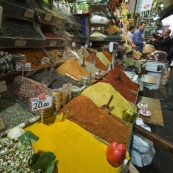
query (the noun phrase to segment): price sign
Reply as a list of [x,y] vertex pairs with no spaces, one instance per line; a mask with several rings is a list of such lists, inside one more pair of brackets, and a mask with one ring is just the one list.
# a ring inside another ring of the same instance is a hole
[[52,107],[52,97],[51,96],[47,96],[44,98],[38,98],[40,97],[36,98],[31,98],[31,111],[35,111],[42,110],[47,108]]
[[29,18],[33,18],[34,14],[34,11],[32,10],[26,9],[24,13],[24,17]]
[[0,92],[8,91],[7,90],[7,88],[6,81],[0,81]]
[[75,47],[76,45],[76,43],[74,42],[72,42],[72,47]]
[[49,46],[52,46],[50,47],[55,46],[56,46],[57,42],[58,41],[53,41],[55,40],[51,41]]
[[15,40],[15,45],[13,46],[25,46],[26,44],[26,40]]
[[42,65],[46,65],[46,64],[50,63],[50,59],[47,57],[45,57],[41,59],[41,61]]
[[52,17],[52,15],[50,14],[45,14],[44,20],[47,21],[51,21]]
[[16,62],[16,71],[30,71],[31,67],[31,63],[23,62]]
[[3,116],[0,115],[0,131],[6,128],[6,126]]

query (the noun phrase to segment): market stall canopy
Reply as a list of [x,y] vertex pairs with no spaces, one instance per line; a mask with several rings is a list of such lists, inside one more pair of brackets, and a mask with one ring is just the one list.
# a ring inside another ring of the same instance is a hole
[[173,5],[170,5],[170,6],[166,8],[161,12],[161,16],[160,20],[162,20],[167,17],[173,14],[173,10],[171,9],[173,9]]

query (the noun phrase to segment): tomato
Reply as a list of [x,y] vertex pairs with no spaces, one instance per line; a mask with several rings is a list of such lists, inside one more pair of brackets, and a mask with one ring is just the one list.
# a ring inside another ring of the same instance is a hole
[[114,167],[119,167],[123,162],[125,158],[126,154],[126,149],[125,145],[116,143],[117,142],[113,142],[108,146],[107,150],[106,155],[107,153],[107,161]]

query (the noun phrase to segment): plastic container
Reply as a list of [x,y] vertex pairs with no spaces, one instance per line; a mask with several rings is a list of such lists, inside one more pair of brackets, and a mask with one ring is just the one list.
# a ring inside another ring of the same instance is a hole
[[159,89],[161,82],[161,78],[162,80],[163,73],[159,72],[147,72],[147,74],[153,76],[157,76],[157,84],[156,85],[152,84],[145,84],[145,87],[151,90],[155,90]]

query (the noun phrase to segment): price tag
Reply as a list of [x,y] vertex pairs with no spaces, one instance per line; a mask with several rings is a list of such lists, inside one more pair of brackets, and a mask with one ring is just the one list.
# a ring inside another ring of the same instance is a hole
[[50,63],[50,59],[47,57],[45,57],[41,59],[41,61],[42,65],[46,65],[46,64]]
[[58,41],[51,41],[49,46],[52,46],[50,47],[55,46],[56,46],[57,42]]
[[78,14],[82,14],[82,10],[78,10],[77,12]]
[[0,81],[0,92],[8,91],[7,90],[7,88],[6,81]]
[[0,131],[6,128],[6,126],[3,116],[0,115]]
[[89,45],[85,44],[85,48],[88,48],[88,46]]
[[25,46],[26,44],[26,40],[15,40],[15,45],[13,46]]
[[44,20],[47,21],[51,21],[52,17],[52,15],[50,14],[45,14]]
[[34,11],[32,10],[26,9],[24,13],[24,17],[29,18],[33,18],[34,14]]
[[39,98],[31,98],[31,111],[35,111],[42,110],[47,108],[52,107],[52,97],[51,96],[47,96],[44,98],[43,99],[38,97]]
[[75,47],[76,45],[76,43],[74,42],[72,42],[72,47]]
[[63,41],[63,45],[67,45],[68,44],[68,40],[64,40],[66,41]]
[[23,62],[16,62],[16,71],[30,71],[31,69],[31,63]]

